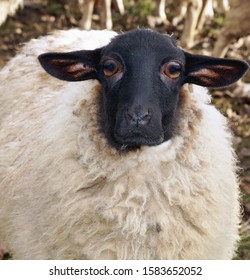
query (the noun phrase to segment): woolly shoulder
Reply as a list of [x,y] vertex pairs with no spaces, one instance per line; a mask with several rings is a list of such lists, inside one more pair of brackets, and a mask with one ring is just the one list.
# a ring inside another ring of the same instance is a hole
[[[78,91],[79,85],[80,83],[75,84],[74,86],[66,85],[66,82],[56,79],[47,74],[40,65],[37,58],[41,53],[50,52],[57,52],[72,51],[82,49],[94,49],[106,45],[117,33],[110,31],[82,31],[73,29],[66,31],[56,31],[49,35],[34,39],[24,45],[16,56],[10,60],[0,73],[0,102],[3,109],[0,113],[0,120],[2,120],[4,116],[11,113],[11,111],[15,110],[16,104],[24,103],[26,101],[32,96],[32,98],[41,95],[45,96],[49,93],[51,95],[61,94],[69,89],[69,90]],[[85,82],[85,84],[92,84],[92,82]]]
[[219,165],[223,163],[227,165],[235,165],[236,159],[232,146],[233,139],[233,135],[229,127],[228,121],[224,115],[213,105],[203,104],[202,106],[203,116],[201,124],[199,128],[199,139],[200,151],[202,149],[203,159],[207,158],[207,160],[211,161],[215,165]]
[[41,38],[31,40],[22,50],[22,53],[38,55],[44,52],[63,52],[81,50],[90,50],[94,49],[99,48],[109,43],[110,41],[117,33],[112,31],[102,30],[96,30],[86,31],[75,29],[69,30],[58,30],[54,32],[47,36],[39,37]]

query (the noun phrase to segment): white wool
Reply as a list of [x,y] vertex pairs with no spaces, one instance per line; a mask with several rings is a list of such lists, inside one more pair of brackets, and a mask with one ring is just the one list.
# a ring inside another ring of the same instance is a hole
[[1,0],[0,3],[0,25],[2,25],[5,21],[9,15],[13,16],[18,8],[23,6],[23,0]]
[[210,104],[210,98],[204,89],[197,87],[183,89],[186,101],[180,108],[176,132],[172,139],[158,146],[152,147],[143,147],[134,152],[121,153],[110,147],[102,134],[98,133],[96,122],[97,107],[96,100],[100,94],[100,87],[96,81],[88,81],[71,83],[60,81],[48,75],[38,63],[37,56],[42,53],[50,51],[70,51],[82,49],[93,49],[107,44],[116,33],[105,31],[86,31],[71,30],[56,32],[46,37],[30,41],[16,57],[12,59],[0,73],[0,102],[2,106],[0,114],[0,238],[16,259],[231,259],[237,246],[239,217],[238,188],[234,151],[231,146],[231,137],[225,118]]

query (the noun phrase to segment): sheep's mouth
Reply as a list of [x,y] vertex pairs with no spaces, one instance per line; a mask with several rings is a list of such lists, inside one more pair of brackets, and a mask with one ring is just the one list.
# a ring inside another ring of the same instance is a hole
[[124,147],[131,147],[150,146],[155,146],[161,144],[164,140],[164,136],[154,137],[147,135],[145,135],[139,132],[136,132],[136,133],[124,135],[115,134],[115,138],[116,142],[120,144]]

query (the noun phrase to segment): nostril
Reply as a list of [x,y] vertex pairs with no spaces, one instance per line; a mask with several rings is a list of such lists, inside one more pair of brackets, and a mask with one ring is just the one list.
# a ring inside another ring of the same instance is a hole
[[149,122],[151,118],[151,113],[150,115],[149,111],[137,112],[132,112],[128,110],[126,113],[127,120],[130,125],[138,125],[136,126],[143,125],[147,125]]
[[148,124],[149,120],[151,119],[151,115],[148,113],[150,112],[146,113],[145,114],[140,116],[139,119],[140,124],[141,124],[143,125]]

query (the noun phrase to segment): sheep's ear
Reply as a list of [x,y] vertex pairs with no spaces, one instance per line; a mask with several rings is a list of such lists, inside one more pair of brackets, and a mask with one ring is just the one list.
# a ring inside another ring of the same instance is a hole
[[90,79],[97,79],[97,67],[99,63],[100,59],[101,51],[101,47],[100,49],[84,51],[79,51],[64,53],[46,53],[42,54],[38,57],[39,61],[44,69],[50,74],[55,77],[62,80],[71,81],[80,81]]
[[227,59],[216,58],[207,56],[199,55],[195,55],[185,52],[186,62],[185,70],[186,78],[185,83],[191,83],[207,87],[222,87],[230,85],[238,80],[242,77],[249,67],[249,65],[243,61],[239,60]]

